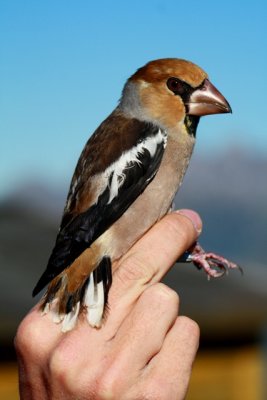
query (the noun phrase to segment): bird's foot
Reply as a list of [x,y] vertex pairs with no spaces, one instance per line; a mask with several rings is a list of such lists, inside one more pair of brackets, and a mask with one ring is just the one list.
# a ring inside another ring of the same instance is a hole
[[199,269],[203,269],[206,273],[209,280],[211,277],[215,278],[220,277],[228,273],[232,269],[238,269],[243,274],[242,268],[237,264],[232,262],[221,256],[211,252],[206,253],[202,247],[197,242],[191,249],[184,254],[182,258],[177,260],[183,262],[191,262]]

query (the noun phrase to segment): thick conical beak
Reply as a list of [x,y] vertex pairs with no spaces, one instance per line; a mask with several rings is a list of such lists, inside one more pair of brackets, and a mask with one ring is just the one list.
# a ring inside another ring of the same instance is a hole
[[186,103],[188,110],[187,114],[189,115],[202,116],[211,114],[226,113],[231,113],[232,111],[230,105],[220,92],[214,87],[208,79],[205,80],[202,86],[194,91],[191,95],[187,104]]

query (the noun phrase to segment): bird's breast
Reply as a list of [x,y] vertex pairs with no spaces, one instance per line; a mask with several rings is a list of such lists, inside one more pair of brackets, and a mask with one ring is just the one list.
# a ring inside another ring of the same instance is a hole
[[100,244],[104,253],[108,254],[114,260],[120,257],[156,222],[169,211],[175,195],[181,184],[189,162],[193,149],[195,140],[193,136],[188,135],[185,129],[180,132],[169,132],[168,137],[167,144],[160,167],[155,177],[144,191],[118,220],[101,236],[96,240]]

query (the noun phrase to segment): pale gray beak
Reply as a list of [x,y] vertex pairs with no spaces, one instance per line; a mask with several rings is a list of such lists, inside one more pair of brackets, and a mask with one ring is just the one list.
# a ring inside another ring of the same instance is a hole
[[187,115],[202,116],[211,114],[228,113],[232,112],[230,105],[220,92],[214,87],[208,79],[205,79],[203,85],[195,90],[191,95],[187,104],[188,110]]

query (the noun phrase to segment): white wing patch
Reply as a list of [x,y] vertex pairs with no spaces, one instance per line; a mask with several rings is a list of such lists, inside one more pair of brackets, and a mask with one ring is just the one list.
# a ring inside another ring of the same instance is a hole
[[94,278],[93,271],[90,275],[90,280],[85,292],[84,304],[87,309],[87,319],[90,326],[95,327],[100,327],[104,311],[104,291],[103,282],[96,283]]
[[[90,275],[90,279],[85,291],[85,295],[82,304],[86,309],[86,315],[89,325],[93,327],[100,327],[102,322],[104,311],[104,290],[103,281],[96,283],[93,272]],[[52,321],[57,324],[62,323],[61,328],[61,332],[66,332],[71,330],[75,327],[78,318],[81,305],[80,301],[78,301],[71,311],[65,314],[59,313],[59,302],[57,297],[50,303],[46,303],[45,307],[42,314],[44,315],[50,312],[51,314]]]
[[105,170],[104,175],[107,183],[112,173],[112,178],[110,184],[110,194],[108,204],[115,198],[118,194],[119,189],[124,182],[125,178],[124,170],[132,166],[128,164],[134,163],[141,164],[139,157],[146,149],[150,154],[152,159],[155,154],[157,146],[162,143],[165,149],[167,142],[167,133],[159,129],[157,135],[149,136],[136,145],[135,147],[123,153],[117,161],[113,163]]
[[78,303],[76,304],[72,311],[67,314],[65,314],[62,324],[61,330],[62,332],[66,332],[71,330],[75,327],[79,313],[80,307],[80,302],[76,302]]

